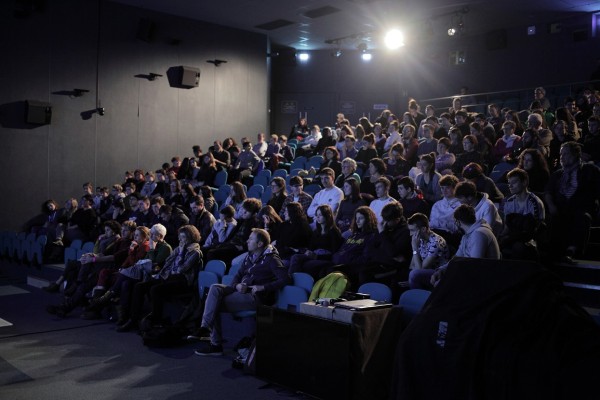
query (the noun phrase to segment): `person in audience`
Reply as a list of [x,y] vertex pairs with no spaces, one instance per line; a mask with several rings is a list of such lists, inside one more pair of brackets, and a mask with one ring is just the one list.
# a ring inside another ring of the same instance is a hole
[[321,171],[320,178],[324,188],[315,195],[307,211],[307,216],[312,219],[314,218],[316,210],[321,204],[328,204],[331,208],[335,215],[344,196],[342,190],[334,185],[335,174],[332,168],[326,168]]
[[181,182],[176,179],[169,182],[170,191],[167,197],[165,197],[165,203],[173,207],[181,207],[184,201],[183,196],[183,192]]
[[268,146],[268,144],[265,140],[265,134],[263,133],[258,133],[257,136],[257,142],[252,148],[252,150],[258,157],[262,159],[265,157]]
[[342,172],[337,177],[335,181],[335,185],[342,190],[344,183],[347,179],[352,178],[356,179],[360,183],[362,178],[356,173],[357,167],[357,162],[351,158],[345,158],[342,162]]
[[[496,142],[499,137],[498,132],[500,132],[500,126],[498,126],[498,129],[487,119],[483,113],[478,113],[474,119],[474,123],[478,124],[479,128],[478,130],[482,136],[486,138],[489,143],[493,146]],[[469,132],[472,134],[477,134],[473,132]],[[495,105],[496,109],[497,111],[497,106]]]
[[592,116],[587,120],[588,131],[589,131],[582,141],[583,145],[582,152],[582,160],[586,162],[590,161],[596,164],[596,165],[600,165],[600,116]]
[[143,196],[138,200],[138,204],[137,211],[132,215],[131,219],[135,221],[138,226],[152,227],[153,223],[155,214],[151,211],[150,204],[150,200],[147,196]]
[[215,140],[213,143],[213,147],[211,151],[215,164],[219,167],[221,167],[227,170],[231,164],[231,156],[229,152],[223,148],[221,140]]
[[215,247],[209,250],[206,256],[207,260],[221,260],[227,263],[231,262],[235,257],[247,251],[246,243],[253,228],[259,227],[263,221],[258,220],[257,215],[261,208],[261,201],[253,198],[246,198],[242,205],[242,212],[237,224],[225,242],[220,243]]
[[520,154],[519,158],[518,167],[526,171],[528,175],[529,189],[530,190],[538,195],[544,192],[550,175],[549,169],[545,158],[537,149],[526,149]]
[[245,189],[242,183],[238,181],[231,183],[230,192],[222,207],[230,205],[236,210],[235,216],[236,220],[240,218],[243,211],[242,206],[247,197]]
[[526,171],[518,168],[511,170],[508,174],[508,184],[511,195],[502,202],[500,212],[504,224],[504,228],[498,239],[503,258],[512,259],[527,259],[535,261],[538,257],[535,239],[538,229],[544,222],[545,218],[545,211],[543,202],[540,198],[528,190],[528,176]]
[[312,231],[308,222],[306,216],[300,203],[292,202],[287,204],[284,210],[284,220],[279,229],[278,238],[272,243],[277,249],[284,264],[289,265],[289,261],[292,256],[298,252],[303,251],[308,248],[310,242]]
[[404,158],[407,160],[411,167],[415,165],[417,161],[417,154],[419,143],[415,135],[416,129],[411,125],[405,125],[402,129],[402,139],[401,141],[404,147]]
[[417,288],[421,289],[419,283],[424,279],[419,276],[422,270],[435,270],[439,267],[448,263],[450,256],[448,247],[444,238],[431,230],[429,224],[429,220],[426,215],[420,213],[416,213],[408,219],[408,228],[410,232],[411,238],[412,256],[410,264],[410,271],[408,279],[409,284],[409,288],[413,289]]
[[[476,218],[475,209],[467,204],[463,204],[455,210],[454,217],[459,229],[465,232],[462,238],[455,257],[494,259],[499,260],[501,255],[498,243],[494,234],[490,226],[485,220]],[[430,289],[438,284],[446,270],[447,264],[433,270],[421,270],[420,277],[414,276],[415,288]]]
[[310,241],[306,249],[296,248],[297,252],[291,256],[289,266],[289,273],[291,277],[294,272],[304,272],[303,266],[305,262],[312,260],[327,260],[331,259],[332,254],[336,252],[343,242],[343,239],[340,230],[335,224],[333,213],[329,205],[325,204],[318,207],[315,216],[315,228],[310,237]]
[[311,196],[303,191],[303,178],[299,176],[295,176],[290,178],[290,194],[286,197],[284,201],[280,212],[280,216],[282,216],[286,206],[291,202],[297,202],[301,204],[305,213],[306,213],[313,199]]
[[545,97],[546,93],[546,90],[542,87],[536,87],[534,91],[534,96],[535,100],[539,102],[541,106],[541,107],[544,111],[551,110],[551,105],[549,100]]
[[460,154],[464,152],[464,147],[462,142],[463,140],[463,136],[460,130],[456,127],[452,127],[449,131],[448,136],[451,142],[449,149],[449,152],[453,154],[457,157]]
[[452,167],[453,172],[458,178],[462,177],[462,172],[465,166],[470,163],[475,163],[479,164],[482,168],[482,170],[485,170],[486,166],[485,162],[481,154],[476,150],[478,139],[473,135],[467,135],[462,141],[464,152],[457,155],[456,160]]
[[309,128],[308,123],[306,118],[300,118],[297,124],[295,124],[292,128],[290,132],[290,137],[295,138],[306,138],[309,132]]
[[159,223],[160,219],[160,207],[162,207],[165,203],[164,198],[163,198],[159,196],[152,198],[150,201],[150,208],[152,215],[152,225]]
[[255,310],[259,304],[271,305],[275,302],[277,292],[290,281],[286,268],[282,264],[276,249],[272,246],[269,234],[261,229],[253,229],[247,240],[248,254],[229,286],[218,284],[211,285],[205,303],[200,330],[197,335],[202,340],[209,340],[206,348],[195,350],[196,354],[201,356],[210,355],[223,355],[220,313],[224,311],[231,312],[250,310]]
[[368,194],[372,196],[376,196],[375,185],[379,178],[384,177],[386,172],[386,166],[382,159],[377,158],[373,158],[369,163],[368,173],[368,177],[366,177],[360,181],[360,188],[362,193]]
[[165,240],[171,247],[176,247],[178,242],[177,233],[180,227],[189,224],[189,219],[181,209],[177,207],[172,207],[166,204],[160,207],[160,216],[159,223],[165,226],[167,231],[166,235]]
[[470,126],[468,121],[469,119],[467,112],[462,110],[457,112],[456,112],[454,117],[455,121],[455,123],[454,127],[458,128],[462,134],[462,138],[470,134]]
[[424,198],[430,205],[442,198],[442,195],[439,183],[441,176],[435,169],[435,153],[420,155],[420,161],[419,165],[422,172],[416,177],[415,183],[423,195]]
[[357,156],[355,158],[356,163],[360,166],[363,171],[369,163],[371,159],[378,157],[377,147],[376,149],[375,135],[371,133],[367,134],[363,138],[363,142],[361,147],[358,152]]
[[358,155],[358,151],[355,146],[356,146],[356,140],[355,136],[350,134],[351,135],[346,135],[344,139],[344,144],[341,149],[340,152],[340,158],[344,159],[347,158],[353,159]]
[[288,143],[288,139],[285,135],[281,135],[279,138],[280,151],[272,156],[270,163],[272,171],[274,171],[279,168],[279,163],[283,162],[286,163],[291,163],[294,159],[294,151]]
[[[115,281],[111,288],[102,295],[93,299],[82,316],[83,319],[99,319],[103,308],[107,306],[113,299],[118,302],[117,310],[118,314],[117,331],[120,331],[120,326],[124,324],[129,319],[131,306],[131,294],[136,283],[144,280],[161,269],[172,251],[172,247],[163,240],[166,234],[166,228],[160,224],[155,224],[149,231],[148,249],[143,257],[137,259],[134,264],[126,268],[122,268],[116,276]],[[140,245],[137,250],[141,249]]]
[[274,243],[279,237],[280,230],[283,220],[276,212],[272,206],[266,205],[259,210],[257,217],[261,228],[267,231]]
[[78,239],[84,242],[89,241],[93,239],[92,235],[96,226],[97,220],[97,215],[93,208],[93,197],[90,195],[85,195],[82,200],[81,207],[75,210],[65,227],[62,239],[65,241],[65,245],[69,244],[74,240]]
[[41,214],[43,218],[43,223],[38,233],[40,235],[47,235],[47,243],[52,243],[56,241],[57,235],[57,229],[64,214],[67,212],[65,208],[60,208],[60,206],[54,199],[50,199],[45,201],[42,205],[41,210]]
[[392,147],[389,153],[389,157],[384,158],[385,169],[385,173],[389,176],[393,177],[394,179],[399,178],[404,176],[408,176],[411,166],[408,161],[404,157],[404,147],[402,143],[395,143]]
[[201,159],[203,154],[202,148],[198,145],[193,145],[192,148],[193,154],[196,159]]
[[348,273],[353,271],[352,264],[364,264],[368,259],[366,249],[373,245],[374,236],[377,231],[377,225],[376,216],[368,206],[363,206],[356,209],[350,230],[352,233],[335,253],[332,255],[331,260],[314,260],[306,262],[302,267],[303,272],[308,273],[316,279],[324,276],[336,270]]
[[480,165],[475,163],[468,163],[463,170],[462,175],[464,179],[475,184],[477,191],[486,193],[491,202],[498,205],[504,199],[504,195],[498,188],[492,179],[485,175]]
[[504,115],[505,121],[510,121],[514,123],[515,125],[514,134],[515,134],[520,137],[522,137],[524,130],[525,130],[522,123],[516,111],[512,110],[508,110]]
[[124,199],[118,199],[113,201],[112,208],[113,208],[113,212],[110,219],[114,220],[122,224],[127,221],[133,216],[133,212],[131,210],[127,210],[124,203]]
[[387,138],[385,131],[382,127],[380,123],[375,123],[373,126],[373,132],[372,132],[375,137],[375,146],[378,153],[378,156],[380,156],[384,153],[384,149]]
[[166,181],[167,175],[166,171],[163,169],[159,169],[154,172],[155,176],[155,180],[156,186],[154,190],[149,197],[160,196],[164,198],[168,194],[169,190],[169,186]]
[[499,163],[507,160],[514,148],[518,148],[521,138],[515,134],[516,124],[512,121],[505,121],[502,126],[503,136],[497,140],[492,151],[492,155],[494,163]]
[[580,257],[584,254],[589,237],[589,230],[592,221],[592,217],[597,215],[600,198],[600,168],[590,163],[583,163],[581,159],[581,145],[575,142],[567,142],[560,147],[560,168],[551,175],[545,193],[545,199],[551,219],[550,223],[551,247],[553,255],[570,264],[574,263],[574,257]]
[[571,140],[578,141],[581,137],[581,133],[576,121],[574,117],[571,113],[568,108],[560,107],[556,109],[555,115],[556,119],[554,123],[555,125],[558,121],[562,121],[564,126],[564,131],[563,135],[570,138]]
[[271,134],[270,140],[265,153],[265,159],[270,159],[276,156],[280,153],[281,149],[281,146],[279,142],[279,136],[275,134]]
[[[505,119],[498,105],[494,103],[492,103],[487,106],[488,115],[487,122],[492,126],[494,130],[496,135],[500,132]],[[485,131],[485,126],[484,129]]]
[[349,124],[344,123],[337,132],[338,132],[338,138],[335,146],[338,152],[341,153],[345,145],[345,137],[349,135],[353,135],[353,132]]
[[310,133],[303,140],[298,143],[298,147],[296,152],[296,156],[302,156],[309,157],[313,155],[316,148],[319,142],[322,137],[321,130],[319,125],[313,125],[310,130]]
[[383,208],[388,204],[397,201],[389,195],[389,192],[391,185],[390,181],[385,177],[380,177],[377,181],[375,185],[376,198],[371,202],[369,206],[374,213],[376,217],[378,222],[382,221],[382,217],[381,213]]
[[425,154],[436,153],[437,149],[438,140],[433,137],[434,130],[433,126],[429,124],[425,124],[423,127],[423,137],[425,140],[419,143],[417,153],[418,157]]
[[246,141],[242,143],[243,151],[239,155],[231,171],[232,173],[232,179],[236,180],[240,180],[256,173],[260,162],[259,156],[253,151],[251,143]]
[[315,171],[312,167],[308,174],[314,174],[315,176],[319,176],[325,168],[333,169],[334,173],[334,177],[341,174],[341,163],[339,160],[339,152],[335,147],[331,146],[326,148],[323,154],[324,160],[321,165],[318,171]]
[[401,143],[402,137],[399,131],[399,125],[397,121],[392,121],[388,127],[388,135],[383,148],[385,151],[389,151],[395,143]]
[[202,163],[198,172],[195,177],[196,186],[201,186],[205,185],[210,186],[214,186],[215,177],[218,171],[217,165],[215,160],[213,154],[209,152],[204,155],[201,159]]
[[191,211],[189,219],[189,224],[195,227],[200,233],[200,239],[199,243],[202,247],[210,234],[216,221],[215,217],[205,207],[205,202],[203,196],[197,195],[192,200],[190,204],[190,209]]
[[414,214],[418,212],[429,215],[430,206],[416,190],[416,184],[410,177],[406,176],[399,179],[397,189],[399,197],[399,201],[402,205],[405,218],[409,218]]
[[336,215],[335,220],[336,224],[342,232],[346,232],[350,227],[354,213],[357,207],[368,205],[367,200],[360,192],[360,185],[358,180],[354,176],[346,179],[342,187],[342,189],[344,196]]
[[[494,165],[493,160],[492,152],[493,148],[493,144],[484,134],[480,124],[474,122],[469,125],[470,127],[470,135],[475,137],[477,139],[477,143],[475,147],[475,151],[479,153],[483,159],[485,166],[490,166],[490,168]],[[495,134],[494,137],[495,140]]]
[[235,209],[231,206],[225,206],[219,213],[219,219],[215,222],[211,231],[206,238],[202,247],[203,253],[205,253],[210,249],[215,247],[220,244],[225,242],[230,235],[237,224],[237,222],[234,217]]
[[[121,318],[124,322],[116,327],[117,332],[125,332],[137,329],[142,318],[144,302],[148,295],[151,300],[151,312],[147,317],[152,325],[163,322],[163,310],[164,304],[171,295],[192,292],[195,276],[202,267],[202,254],[199,243],[200,239],[200,234],[194,226],[185,225],[178,229],[179,244],[170,254],[156,275],[147,280],[135,284],[131,297],[130,317],[126,319],[126,315]],[[121,298],[125,297],[122,292]]]
[[270,185],[272,194],[267,204],[274,208],[276,213],[281,213],[283,205],[287,197],[286,186],[285,180],[281,177],[274,177],[271,181]]
[[475,184],[469,181],[464,181],[457,184],[455,191],[455,195],[461,204],[466,204],[474,208],[477,220],[484,219],[492,229],[495,235],[499,235],[503,228],[502,220],[495,205],[489,198],[487,193],[478,192]]
[[455,190],[458,180],[454,175],[444,175],[439,181],[441,192],[444,197],[433,204],[430,215],[429,226],[433,231],[443,237],[451,248],[456,249],[460,241],[460,235],[455,223],[453,214],[456,209],[461,203],[455,197]]
[[450,139],[446,137],[443,137],[438,140],[437,151],[437,155],[435,159],[435,170],[442,175],[452,174],[452,166],[456,160],[455,155],[449,152],[451,144]]
[[[528,128],[532,130],[531,135],[536,139],[534,144],[540,147],[538,148],[546,158],[549,154],[549,149],[550,143],[552,139],[552,132],[548,129],[542,126],[543,122],[543,118],[540,114],[536,113],[531,113],[527,119],[527,124]],[[522,139],[525,143],[526,140],[524,136],[525,136],[526,131]]]
[[314,150],[314,154],[323,154],[326,148],[331,147],[335,147],[336,143],[331,129],[330,127],[324,127],[322,131],[322,136]]
[[157,184],[155,181],[155,173],[151,171],[147,171],[145,175],[145,182],[140,192],[141,195],[147,197],[151,197],[155,190],[156,190]]

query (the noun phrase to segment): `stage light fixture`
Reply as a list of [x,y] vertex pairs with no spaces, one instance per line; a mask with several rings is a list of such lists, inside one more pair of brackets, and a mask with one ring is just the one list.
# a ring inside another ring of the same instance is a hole
[[310,56],[309,54],[305,52],[300,52],[302,53],[297,53],[297,56],[300,61],[305,62],[309,60]]
[[403,35],[401,31],[397,29],[391,29],[386,35],[384,39],[384,41],[388,49],[393,50],[395,50],[403,46],[404,46],[404,39]]

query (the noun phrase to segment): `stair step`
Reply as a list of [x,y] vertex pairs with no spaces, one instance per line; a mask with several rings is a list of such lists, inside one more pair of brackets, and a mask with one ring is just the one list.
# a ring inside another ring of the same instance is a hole
[[570,282],[564,282],[565,292],[569,295],[573,297],[581,306],[591,308],[600,309],[600,285],[596,285],[584,283]]
[[32,286],[38,288],[42,288],[48,286],[50,282],[49,280],[39,277],[29,275],[27,278],[27,285]]
[[592,260],[577,260],[577,265],[572,265],[564,263],[558,265],[556,271],[559,276],[566,282],[572,282],[589,284],[594,285],[600,285],[600,262]]

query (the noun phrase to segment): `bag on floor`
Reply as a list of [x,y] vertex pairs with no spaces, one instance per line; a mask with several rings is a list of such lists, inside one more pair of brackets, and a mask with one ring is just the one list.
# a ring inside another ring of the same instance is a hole
[[232,367],[236,369],[242,369],[244,373],[254,375],[256,372],[256,368],[255,364],[256,358],[256,341],[254,337],[243,337],[234,348],[235,351],[237,351],[238,355],[232,362]]

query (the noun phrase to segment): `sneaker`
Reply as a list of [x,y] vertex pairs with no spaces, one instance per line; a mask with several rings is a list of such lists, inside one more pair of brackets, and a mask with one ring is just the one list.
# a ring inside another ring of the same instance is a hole
[[223,349],[222,345],[215,345],[211,343],[210,343],[205,347],[201,349],[195,350],[195,354],[201,356],[222,356],[223,354]]
[[207,327],[202,327],[196,330],[186,337],[186,341],[187,340],[210,341],[210,339],[211,332]]

